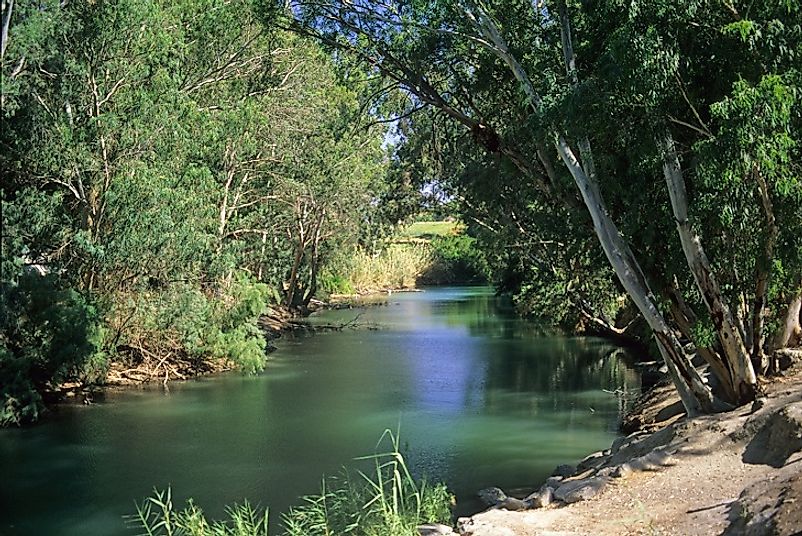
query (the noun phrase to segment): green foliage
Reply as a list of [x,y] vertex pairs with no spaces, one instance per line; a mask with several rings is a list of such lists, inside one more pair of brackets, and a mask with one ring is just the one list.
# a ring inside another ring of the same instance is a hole
[[137,506],[137,514],[129,518],[129,523],[144,531],[142,535],[151,536],[268,536],[268,510],[259,511],[246,502],[227,508],[228,520],[208,522],[201,509],[190,499],[184,509],[175,511],[170,488],[165,491],[154,490],[154,495]]
[[204,360],[219,359],[232,361],[241,371],[252,374],[264,369],[266,341],[256,322],[267,304],[268,288],[243,276],[221,287],[213,296],[187,283],[175,283],[162,290],[136,293],[117,305],[110,317],[111,325],[118,328],[117,343],[122,347],[158,355],[184,355],[202,369]]
[[357,536],[414,536],[418,534],[417,527],[424,523],[448,523],[450,519],[450,506],[452,498],[444,485],[431,486],[424,481],[418,483],[411,475],[401,452],[399,436],[387,429],[381,437],[377,448],[387,441],[389,447],[388,451],[361,458],[375,462],[373,474],[359,473],[360,479],[356,483],[347,473],[344,479],[324,482],[321,494],[304,498],[305,504],[292,509],[283,517],[287,536],[327,536],[333,534],[353,534]]
[[16,284],[3,283],[0,305],[0,425],[18,424],[36,420],[41,412],[43,393],[66,381],[95,382],[102,378],[107,365],[105,355],[99,351],[103,342],[104,331],[100,325],[96,309],[82,296],[73,290],[62,288],[54,276],[41,276],[36,273],[23,273]]
[[421,275],[420,281],[425,284],[457,284],[486,282],[489,277],[489,268],[484,254],[477,246],[476,239],[465,234],[435,236],[431,241],[433,260],[432,265]]
[[44,266],[62,289],[71,289],[101,305],[96,322],[110,333],[102,348],[113,360],[168,368],[173,361],[189,362],[196,371],[208,370],[208,360],[226,359],[249,373],[263,368],[265,341],[255,322],[266,304],[283,302],[292,307],[304,307],[319,288],[318,277],[341,250],[378,234],[364,231],[360,226],[391,227],[409,212],[415,189],[394,192],[403,175],[391,172],[383,144],[385,127],[351,128],[367,116],[347,78],[363,78],[363,71],[344,72],[316,43],[275,28],[276,9],[248,0],[184,0],[179,1],[115,0],[107,2],[15,2],[2,68],[2,118],[0,164],[4,171],[2,195],[3,240],[2,281],[13,286],[23,265]]
[[401,230],[400,236],[418,238],[432,238],[435,236],[444,236],[456,234],[460,232],[460,224],[455,221],[416,221]]
[[[691,224],[711,262],[725,299],[747,327],[751,303],[762,301],[755,290],[767,276],[771,290],[766,309],[767,325],[776,325],[776,315],[800,285],[802,224],[799,205],[802,33],[800,2],[766,0],[751,2],[593,0],[586,2],[482,2],[474,6],[496,23],[505,46],[475,46],[488,36],[463,15],[467,6],[459,2],[393,3],[381,8],[364,0],[331,0],[320,3],[293,2],[295,23],[356,62],[367,57],[382,76],[370,87],[373,97],[366,102],[384,117],[402,116],[397,128],[396,166],[409,174],[409,182],[428,186],[459,206],[460,215],[486,258],[500,290],[514,294],[522,310],[574,327],[582,317],[610,325],[616,333],[631,323],[631,306],[609,267],[573,179],[553,149],[556,135],[562,135],[580,161],[587,162],[582,138],[590,140],[598,185],[607,211],[671,322],[669,306],[677,290],[694,318],[704,325],[710,316],[698,290],[679,241],[656,137],[669,132],[679,150]],[[570,21],[577,77],[566,73],[560,8]],[[520,72],[513,74],[507,54],[514,57],[540,97],[535,110],[522,87]],[[775,245],[773,226],[765,208],[758,178],[765,179],[777,229]],[[401,84],[400,99],[383,88]],[[683,330],[686,341],[693,338],[692,328]]]
[[[380,438],[377,449],[387,442],[389,450],[359,459],[374,461],[374,471],[371,475],[360,472],[356,475],[345,473],[343,477],[324,480],[320,494],[305,497],[303,505],[293,508],[283,516],[284,536],[325,536],[349,534],[356,536],[417,536],[417,526],[426,523],[449,523],[453,498],[444,485],[432,485],[414,479],[400,450],[399,436],[388,430]],[[154,495],[137,506],[137,513],[129,518],[129,523],[150,536],[268,536],[268,512],[256,509],[247,502],[227,508],[227,520],[209,521],[191,499],[181,511],[175,509],[170,488],[165,491],[154,490]]]
[[323,297],[327,297],[333,294],[344,294],[349,295],[355,293],[355,289],[350,280],[345,276],[340,275],[328,268],[323,271],[320,277],[319,286],[319,292]]

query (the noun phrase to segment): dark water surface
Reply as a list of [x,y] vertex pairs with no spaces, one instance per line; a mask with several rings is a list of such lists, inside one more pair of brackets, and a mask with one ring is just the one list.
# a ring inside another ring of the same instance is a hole
[[421,293],[393,294],[385,307],[324,312],[316,322],[345,323],[361,312],[358,322],[372,324],[377,330],[347,330],[282,341],[263,374],[254,378],[231,375],[172,385],[168,392],[155,388],[109,394],[101,404],[62,407],[38,426],[0,431],[0,535],[136,535],[121,519],[155,487],[172,486],[174,497],[181,501],[190,495],[209,515],[220,516],[224,505],[245,499],[270,507],[273,521],[303,494],[317,493],[323,474],[334,474],[358,456],[372,453],[383,429],[399,427],[413,471],[449,483],[463,512],[475,507],[472,496],[478,489],[495,484],[505,489],[535,487],[560,463],[571,463],[608,445],[614,436],[620,409],[617,397],[603,390],[638,389],[640,378],[611,345],[598,339],[542,336],[534,326],[506,314],[488,288],[440,288]]

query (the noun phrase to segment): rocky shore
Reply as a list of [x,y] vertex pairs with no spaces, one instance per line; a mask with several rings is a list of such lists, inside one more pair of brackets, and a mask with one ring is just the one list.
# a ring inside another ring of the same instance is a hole
[[614,442],[609,449],[592,454],[574,466],[560,465],[549,479],[526,497],[509,497],[499,488],[482,489],[480,495],[491,507],[485,512],[458,520],[456,528],[434,525],[420,527],[421,536],[455,534],[466,536],[527,536],[720,535],[768,535],[789,536],[802,534],[802,366],[796,365],[771,382],[763,385],[763,393],[753,404],[728,413],[685,419],[671,399],[670,390],[656,390],[627,425],[638,429]]

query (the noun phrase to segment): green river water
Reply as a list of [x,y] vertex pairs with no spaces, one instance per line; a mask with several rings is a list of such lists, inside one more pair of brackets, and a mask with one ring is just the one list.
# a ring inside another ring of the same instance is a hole
[[478,510],[474,492],[491,484],[509,490],[537,487],[559,463],[574,463],[591,452],[607,447],[615,435],[621,408],[619,398],[607,391],[639,389],[640,377],[617,348],[599,339],[546,336],[530,323],[514,318],[488,288],[437,288],[418,293],[392,294],[384,307],[323,312],[313,322],[342,323],[357,318],[363,328],[281,340],[263,374],[252,378],[233,374],[170,385],[169,392],[156,387],[111,393],[93,405],[61,406],[37,426],[0,431],[0,535],[136,535],[122,520],[153,488],[170,486],[179,502],[190,496],[212,517],[221,515],[224,505],[245,499],[269,508],[276,524],[282,511],[300,502],[299,496],[319,491],[322,475],[336,475],[343,466],[355,467],[354,457],[372,453],[384,428],[399,428],[413,472],[447,482],[458,500],[458,514]]

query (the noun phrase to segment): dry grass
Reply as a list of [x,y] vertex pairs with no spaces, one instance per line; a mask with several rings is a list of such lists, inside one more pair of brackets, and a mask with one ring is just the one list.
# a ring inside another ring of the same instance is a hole
[[347,277],[356,291],[361,293],[379,290],[413,288],[418,277],[433,262],[431,248],[425,244],[393,244],[377,255],[371,255],[359,250],[349,262]]

